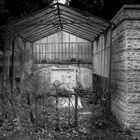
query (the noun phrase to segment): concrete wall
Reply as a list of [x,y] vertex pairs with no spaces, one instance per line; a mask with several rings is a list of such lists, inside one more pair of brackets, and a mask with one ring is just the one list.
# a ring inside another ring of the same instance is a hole
[[115,115],[119,122],[124,128],[129,129],[133,132],[140,131],[140,72],[139,74],[140,66],[140,6],[124,6],[112,20],[116,25],[115,29],[113,30],[112,39],[112,59],[111,68],[112,72],[111,74],[112,90],[113,88],[112,97],[112,111],[114,115]]
[[[67,84],[71,83],[71,82],[72,80],[75,84],[69,85],[72,90],[72,86],[76,86],[76,81],[80,81],[82,85],[84,88],[88,88],[92,87],[92,70],[86,68],[73,66],[69,65],[58,65],[54,66],[56,65],[39,64],[35,64],[35,68],[39,70],[36,71],[40,71],[40,73],[42,76],[42,81],[49,81],[50,83],[54,81],[56,80],[60,80],[59,81]],[[71,80],[70,78],[71,81],[67,81],[69,80],[67,79],[66,78],[64,82],[62,78],[59,74],[62,74],[60,75],[65,76],[66,74],[66,70],[68,74],[69,70],[73,70],[73,73],[70,73],[72,78]],[[58,70],[60,72],[54,74],[56,75],[55,80],[54,80],[54,76],[50,75],[55,73],[51,72],[54,70]]]

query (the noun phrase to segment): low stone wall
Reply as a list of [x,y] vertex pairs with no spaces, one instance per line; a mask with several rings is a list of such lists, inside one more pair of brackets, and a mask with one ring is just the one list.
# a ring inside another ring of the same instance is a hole
[[45,79],[51,81],[51,69],[61,69],[59,70],[63,69],[62,70],[66,68],[67,69],[73,69],[76,73],[77,76],[76,79],[74,79],[76,83],[76,80],[81,82],[81,83],[84,88],[88,88],[92,87],[92,70],[90,69],[77,66],[67,65],[60,65],[54,66],[56,65],[41,64],[35,64],[34,66],[36,70],[36,71],[40,71],[40,75],[41,73],[43,80],[42,78],[43,82]]

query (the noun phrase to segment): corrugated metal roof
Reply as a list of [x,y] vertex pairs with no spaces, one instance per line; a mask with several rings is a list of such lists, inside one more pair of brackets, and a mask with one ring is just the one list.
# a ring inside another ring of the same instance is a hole
[[50,35],[62,30],[87,40],[92,41],[107,29],[111,24],[112,23],[108,21],[95,16],[77,9],[58,3],[57,3],[38,11],[13,23],[8,24],[9,30],[11,30],[16,34],[20,35],[21,37],[25,38],[31,42],[34,42],[43,38]]

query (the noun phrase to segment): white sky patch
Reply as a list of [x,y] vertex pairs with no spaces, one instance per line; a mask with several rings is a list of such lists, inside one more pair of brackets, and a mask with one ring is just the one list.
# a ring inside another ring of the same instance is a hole
[[66,0],[56,0],[53,2],[56,3],[58,1],[59,3],[66,4]]

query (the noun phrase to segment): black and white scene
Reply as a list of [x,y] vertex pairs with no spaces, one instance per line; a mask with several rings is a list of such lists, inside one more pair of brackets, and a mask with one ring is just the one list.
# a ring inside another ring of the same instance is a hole
[[140,140],[140,0],[0,0],[0,140]]

